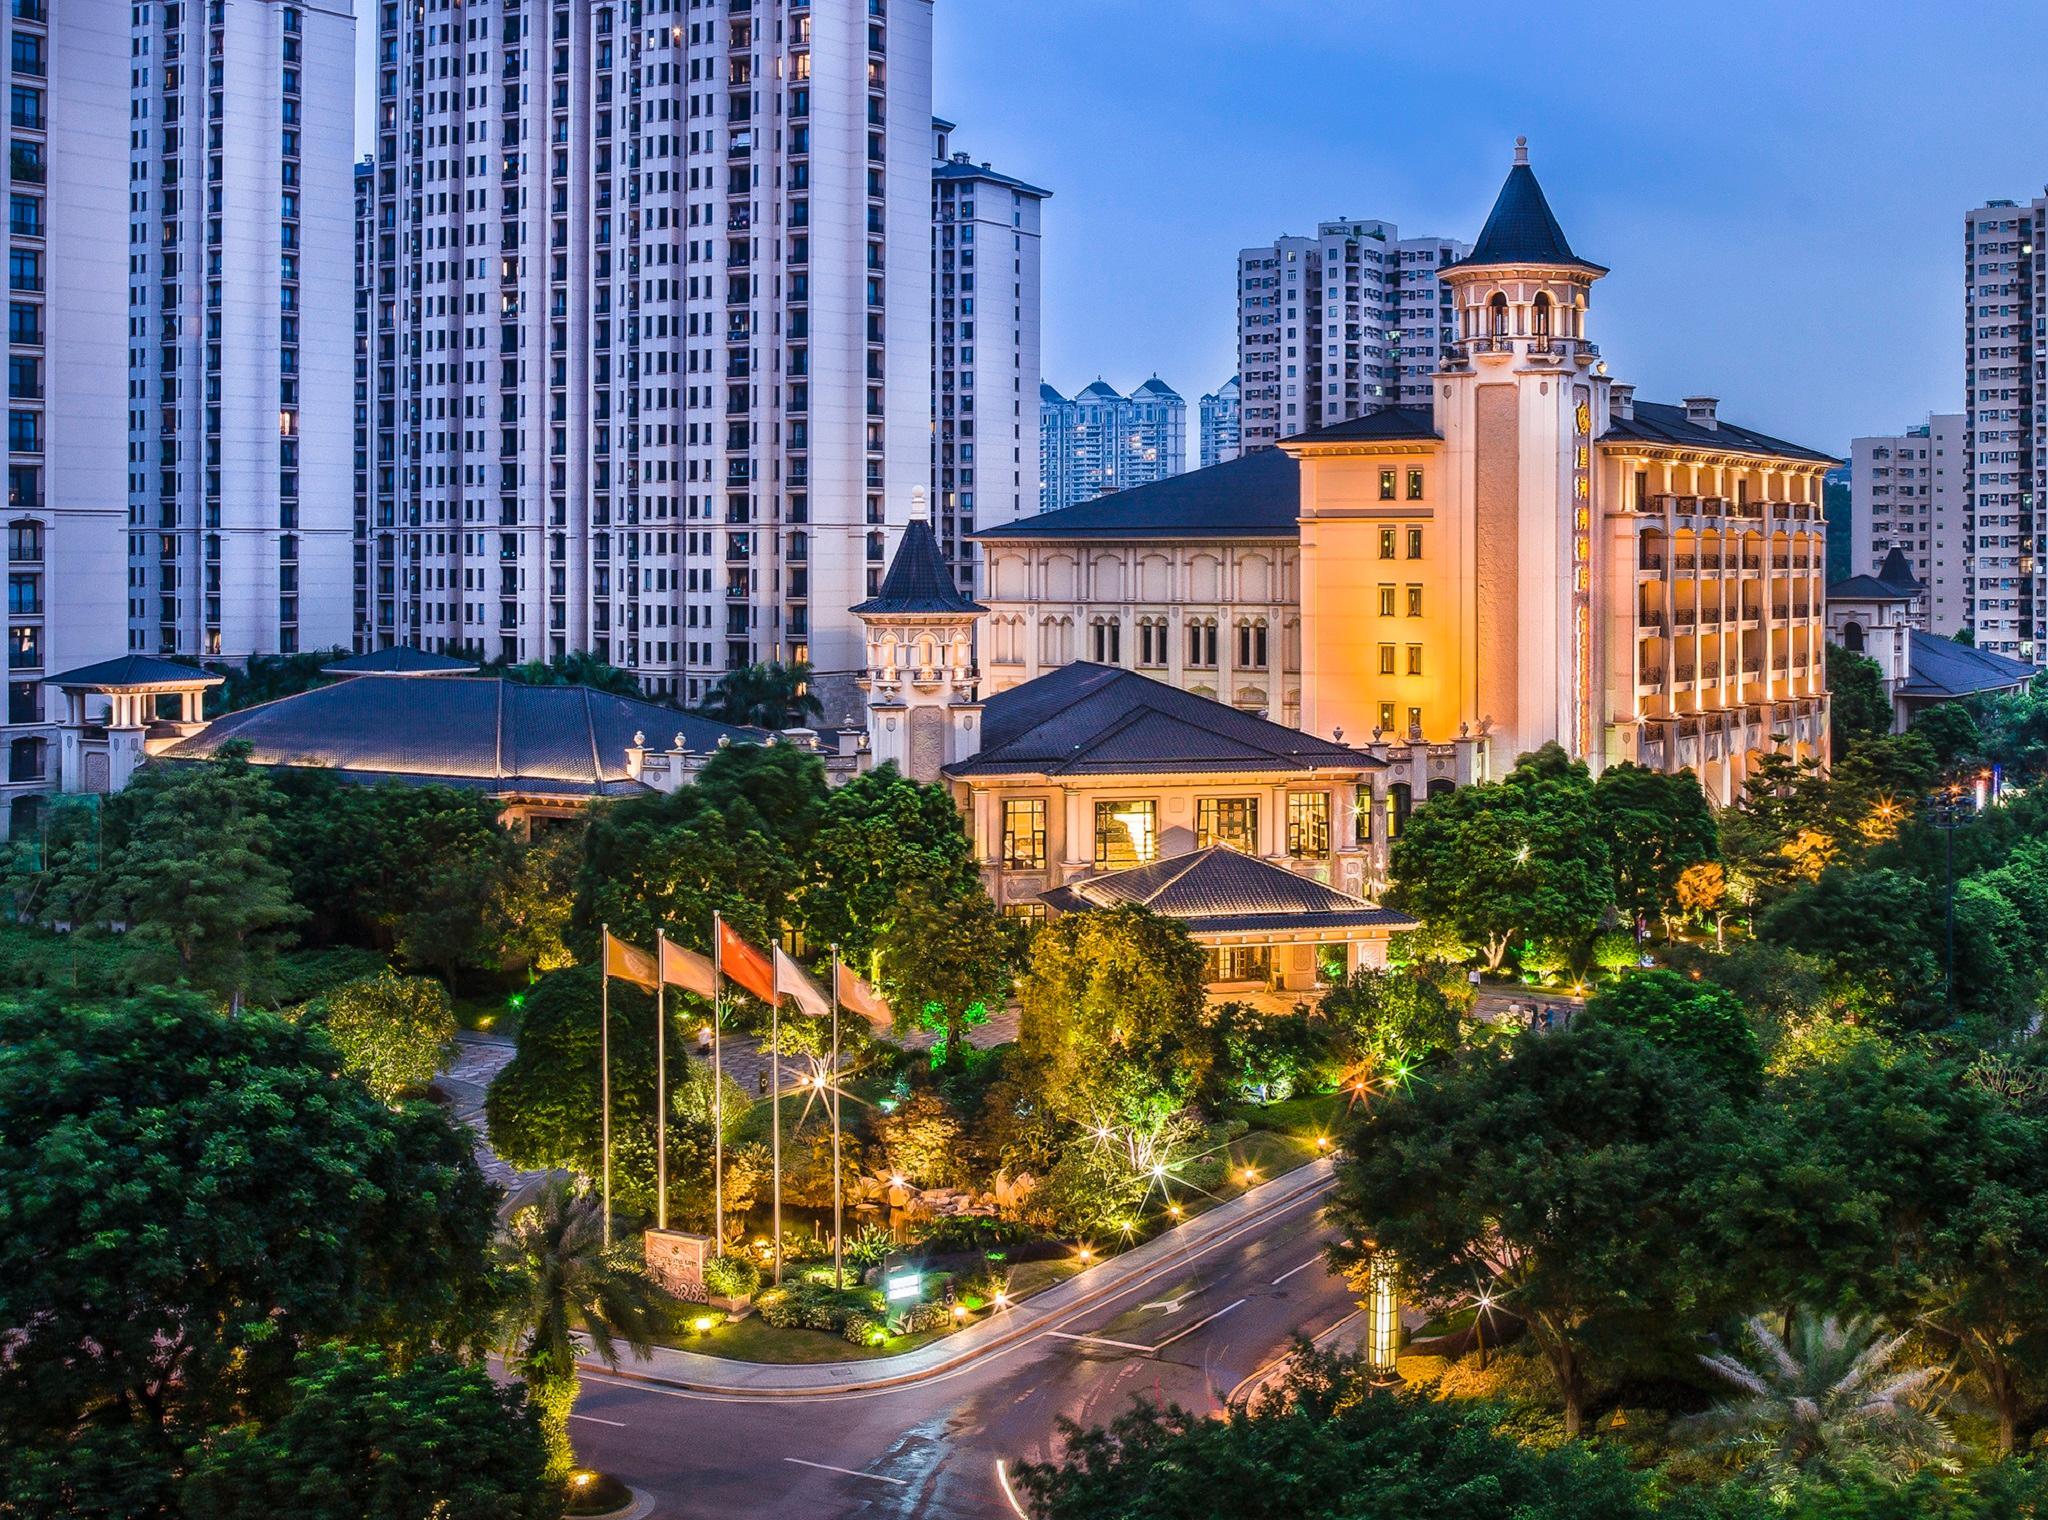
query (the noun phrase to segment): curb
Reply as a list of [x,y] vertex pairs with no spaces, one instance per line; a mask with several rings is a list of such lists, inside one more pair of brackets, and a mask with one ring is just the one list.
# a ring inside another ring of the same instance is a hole
[[[1332,1159],[1323,1156],[1240,1197],[1249,1198],[1297,1179],[1303,1180],[1198,1241],[1186,1241],[1154,1262],[1143,1263],[1113,1281],[1104,1281],[1070,1302],[1046,1310],[1030,1321],[1016,1323],[976,1346],[921,1369],[856,1381],[780,1386],[752,1386],[716,1383],[622,1366],[616,1369],[579,1359],[579,1370],[701,1394],[756,1399],[834,1396],[903,1387],[940,1377],[1037,1334],[1048,1323],[1101,1302],[1149,1273],[1165,1269],[1239,1233],[1327,1186],[1332,1180]],[[1184,1224],[1155,1239],[1164,1241],[1188,1227]],[[781,1364],[734,1362],[734,1366],[769,1367]]]

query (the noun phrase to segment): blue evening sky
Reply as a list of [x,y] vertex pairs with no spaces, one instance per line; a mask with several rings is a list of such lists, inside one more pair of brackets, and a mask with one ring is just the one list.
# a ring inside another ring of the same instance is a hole
[[953,146],[1051,190],[1044,239],[1044,378],[1069,393],[1100,374],[1122,390],[1158,372],[1193,404],[1235,370],[1234,258],[1238,248],[1339,216],[1384,217],[1408,233],[1474,236],[1509,165],[1514,136],[1528,134],[1534,167],[1575,250],[1614,271],[1594,289],[1591,329],[1614,373],[1652,400],[1716,393],[1725,417],[1838,452],[1853,435],[1902,427],[1961,402],[1962,213],[1989,197],[2033,198],[2048,180],[2048,5],[2007,0],[1915,5],[1882,0],[1592,0],[1399,4],[1344,0],[936,0],[935,110],[959,124]]

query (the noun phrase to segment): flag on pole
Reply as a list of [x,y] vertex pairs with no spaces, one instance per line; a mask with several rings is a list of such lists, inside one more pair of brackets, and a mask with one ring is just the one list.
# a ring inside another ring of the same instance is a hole
[[804,1013],[820,1018],[829,1017],[831,1010],[827,995],[801,966],[778,946],[773,949],[773,965],[777,995],[791,998]]
[[658,935],[659,968],[661,980],[671,986],[695,993],[709,1000],[716,998],[716,971],[709,958],[668,941],[665,935]]
[[720,967],[725,977],[765,1002],[773,1004],[777,998],[775,975],[768,957],[743,939],[720,918],[718,925]]
[[603,932],[603,975],[630,981],[648,991],[653,991],[660,981],[653,955],[613,936],[607,927]]
[[877,1035],[888,1035],[894,1028],[894,1014],[889,1004],[849,967],[842,960],[837,967],[837,993],[841,1006],[864,1017]]

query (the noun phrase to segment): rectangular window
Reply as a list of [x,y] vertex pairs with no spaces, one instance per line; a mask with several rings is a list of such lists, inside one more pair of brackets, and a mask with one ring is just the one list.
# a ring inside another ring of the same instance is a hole
[[1200,849],[1224,845],[1245,853],[1257,853],[1258,806],[1256,797],[1204,798],[1198,801],[1196,847]]
[[1411,501],[1420,501],[1423,497],[1423,471],[1419,469],[1409,469],[1407,473],[1407,499]]
[[1043,870],[1047,864],[1046,841],[1046,802],[1042,799],[1005,799],[1003,805],[1002,861],[1005,868],[1015,870]]
[[1409,676],[1420,676],[1422,672],[1423,651],[1422,646],[1411,644],[1406,647],[1406,671]]
[[1407,558],[1413,560],[1422,558],[1423,530],[1419,527],[1410,527],[1407,531]]
[[1379,655],[1379,674],[1391,676],[1396,672],[1396,653],[1395,646],[1389,642],[1378,645]]
[[1395,469],[1385,468],[1380,471],[1379,482],[1379,499],[1383,501],[1392,501],[1396,499],[1396,487],[1397,473]]
[[1288,796],[1288,855],[1296,859],[1324,859],[1329,853],[1330,798],[1326,791],[1290,792]]
[[1413,618],[1418,618],[1422,616],[1422,587],[1418,585],[1411,585],[1406,588],[1406,615]]
[[1097,869],[1120,869],[1148,863],[1157,855],[1157,803],[1147,800],[1099,801],[1095,804],[1095,842],[1094,863]]
[[1033,929],[1047,922],[1047,909],[1045,904],[1032,902],[1006,904],[1002,910],[1005,917],[1018,919]]
[[1382,731],[1391,733],[1395,727],[1396,711],[1395,704],[1390,702],[1379,703],[1379,726]]
[[1379,615],[1383,617],[1392,617],[1396,615],[1396,587],[1391,584],[1383,584],[1378,587]]
[[1416,706],[1412,706],[1407,709],[1408,719],[1408,727],[1411,735],[1419,736],[1422,728],[1422,709]]
[[1390,527],[1386,527],[1379,530],[1379,558],[1383,560],[1392,560],[1396,558],[1396,530]]

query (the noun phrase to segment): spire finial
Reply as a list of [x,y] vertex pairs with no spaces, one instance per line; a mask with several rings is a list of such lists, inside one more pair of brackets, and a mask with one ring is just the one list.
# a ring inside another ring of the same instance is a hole
[[1526,135],[1517,135],[1514,160],[1515,165],[1526,166],[1529,162],[1529,158]]
[[910,520],[916,522],[929,522],[929,513],[925,489],[922,485],[913,487],[911,497]]

